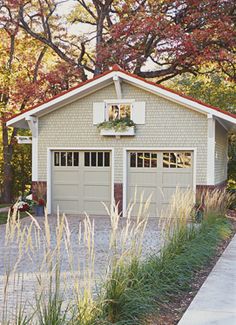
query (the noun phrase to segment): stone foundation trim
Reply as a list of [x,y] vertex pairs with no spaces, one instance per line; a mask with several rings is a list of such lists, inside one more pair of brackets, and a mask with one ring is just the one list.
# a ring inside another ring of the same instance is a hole
[[196,189],[197,193],[198,191],[202,191],[211,190],[220,189],[224,190],[227,186],[227,180],[224,181],[215,185],[196,185]]
[[204,192],[205,193],[208,191],[213,191],[217,189],[222,191],[226,189],[227,185],[227,180],[224,181],[215,185],[197,185],[196,188],[196,200],[199,201],[201,200],[202,196],[204,196]]

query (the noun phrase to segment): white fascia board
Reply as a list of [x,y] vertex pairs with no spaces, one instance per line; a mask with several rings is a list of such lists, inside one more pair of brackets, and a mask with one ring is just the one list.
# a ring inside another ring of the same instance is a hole
[[236,125],[236,118],[234,118],[223,113],[210,108],[206,106],[181,96],[172,92],[159,87],[157,87],[154,85],[149,84],[142,80],[126,75],[120,71],[116,73],[119,77],[125,80],[142,88],[160,96],[164,98],[175,102],[189,108],[197,111],[204,114],[211,114],[223,120],[227,121]]
[[143,89],[167,99],[204,114],[211,114],[225,121],[227,121],[236,126],[236,119],[223,113],[210,108],[204,105],[183,97],[170,91],[161,88],[154,85],[149,84],[144,81],[126,74],[121,71],[111,71],[111,72],[76,89],[72,90],[67,93],[56,98],[31,110],[13,118],[7,122],[7,126],[16,126],[16,122],[17,123],[25,119],[26,116],[37,115],[35,116],[46,114],[48,108],[51,111],[66,104],[66,103],[71,102],[79,98],[87,95],[92,88],[98,87],[102,88],[104,83],[110,79],[114,82],[113,78],[121,77],[120,78]]
[[23,120],[29,116],[37,116],[43,113],[46,113],[47,109],[50,109],[50,111],[59,107],[66,104],[68,101],[71,102],[82,96],[94,87],[97,86],[104,87],[101,85],[110,79],[113,80],[113,75],[115,75],[115,71],[110,73],[102,77],[88,83],[76,89],[69,91],[63,95],[51,100],[48,102],[39,106],[20,115],[13,118],[7,122],[7,126],[11,126],[22,120]]

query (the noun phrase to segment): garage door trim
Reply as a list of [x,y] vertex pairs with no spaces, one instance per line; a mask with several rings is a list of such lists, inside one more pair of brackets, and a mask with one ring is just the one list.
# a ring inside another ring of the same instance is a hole
[[195,147],[125,147],[127,148],[123,148],[123,215],[125,218],[125,214],[127,206],[127,202],[128,178],[128,152],[133,151],[185,151],[192,151],[193,153],[193,191],[196,192],[196,170],[197,152],[197,148]]
[[52,160],[53,152],[56,151],[106,151],[110,151],[111,153],[111,202],[113,205],[114,197],[114,148],[106,147],[48,147],[47,150],[47,208],[48,214],[51,214],[52,210]]

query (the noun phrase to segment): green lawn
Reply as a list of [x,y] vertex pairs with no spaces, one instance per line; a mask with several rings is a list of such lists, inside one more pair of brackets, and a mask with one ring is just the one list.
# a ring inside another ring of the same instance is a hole
[[5,204],[0,204],[0,208],[8,207],[12,205],[11,203],[7,203],[9,204],[3,203]]
[[[1,213],[0,214],[0,224],[4,224],[7,223],[8,213],[9,212],[3,212]],[[28,216],[27,213],[23,212],[21,213],[20,214],[20,218],[24,218],[24,217]]]

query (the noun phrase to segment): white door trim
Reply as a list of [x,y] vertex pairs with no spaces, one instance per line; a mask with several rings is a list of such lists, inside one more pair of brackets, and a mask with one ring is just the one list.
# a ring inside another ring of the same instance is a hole
[[127,175],[128,165],[128,151],[143,151],[141,150],[150,151],[192,151],[193,153],[193,190],[196,194],[196,180],[197,152],[197,148],[195,147],[125,147],[127,148],[123,148],[123,205],[122,209],[124,218],[126,216],[127,202],[127,189],[128,183],[127,185],[128,179]]
[[52,152],[55,151],[63,151],[63,150],[67,151],[72,150],[81,151],[85,151],[89,150],[94,151],[110,151],[111,153],[111,203],[113,206],[114,198],[114,148],[108,147],[48,147],[47,150],[47,210],[48,214],[51,214],[52,210]]
[[38,118],[36,117],[30,116],[27,118],[27,122],[31,131],[32,135],[32,181],[38,181]]

